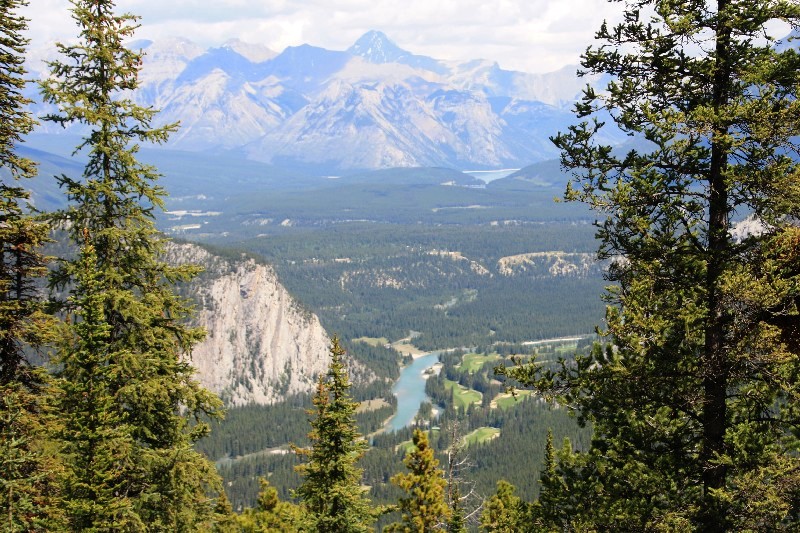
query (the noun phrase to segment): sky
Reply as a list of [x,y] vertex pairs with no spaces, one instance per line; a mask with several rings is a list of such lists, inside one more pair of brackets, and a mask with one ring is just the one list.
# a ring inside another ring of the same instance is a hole
[[[218,46],[233,38],[266,46],[278,53],[288,46],[308,44],[334,50],[345,50],[368,30],[380,30],[402,48],[410,52],[445,60],[487,59],[496,61],[505,69],[532,72],[550,72],[570,64],[576,64],[604,19],[618,21],[623,4],[604,0],[252,0],[116,0],[117,10],[142,16],[137,38],[152,39],[181,36],[207,47]],[[30,4],[23,12],[28,19],[32,50],[55,40],[67,41],[76,34],[77,28],[70,17],[69,0],[29,0]]]

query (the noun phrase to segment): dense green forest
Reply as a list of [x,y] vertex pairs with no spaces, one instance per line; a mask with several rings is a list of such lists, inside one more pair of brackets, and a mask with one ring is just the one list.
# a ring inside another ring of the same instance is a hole
[[456,228],[360,225],[289,233],[264,240],[246,241],[241,245],[260,254],[274,264],[281,280],[294,295],[319,315],[326,328],[350,339],[362,337],[386,337],[393,341],[407,336],[410,331],[420,332],[414,341],[418,347],[427,350],[483,344],[490,342],[515,342],[591,332],[603,314],[603,304],[597,297],[605,286],[600,265],[580,274],[556,276],[549,273],[547,264],[505,276],[498,269],[500,258],[535,252],[563,251],[590,254],[595,247],[591,225],[554,223],[526,227],[461,226]]
[[[799,52],[769,35],[774,20],[799,28],[800,6],[796,1],[625,2],[617,26],[603,25],[581,61],[585,73],[612,80],[603,92],[588,87],[575,109],[582,122],[553,137],[572,180],[559,204],[561,172],[547,183],[518,180],[485,187],[467,175],[448,169],[397,169],[322,180],[296,172],[294,185],[257,191],[262,165],[242,163],[244,189],[231,196],[212,178],[206,183],[221,195],[207,198],[198,240],[237,247],[275,264],[282,281],[332,332],[329,365],[310,394],[293,396],[276,405],[224,408],[219,398],[199,385],[187,356],[204,333],[191,325],[191,302],[183,291],[200,269],[165,263],[166,232],[184,233],[179,214],[163,212],[168,199],[153,161],[170,155],[151,150],[177,130],[177,123],[158,126],[157,111],[134,103],[142,55],[123,44],[135,35],[138,17],[118,13],[112,0],[72,0],[70,11],[79,38],[59,46],[39,89],[51,112],[40,119],[56,126],[77,125],[83,136],[59,157],[44,156],[39,170],[55,171],[43,195],[53,209],[36,212],[29,203],[37,164],[19,146],[35,125],[24,98],[27,21],[18,14],[26,0],[0,2],[0,168],[0,528],[4,531],[469,531],[795,531],[800,523],[800,173]],[[423,350],[444,349],[425,382],[427,396],[412,426],[390,433],[383,424],[397,407],[390,388],[401,370],[400,340]],[[602,144],[605,120],[637,140],[626,152]],[[347,357],[354,357],[378,377],[371,383],[351,383]],[[175,187],[185,186],[200,163],[184,159]],[[60,235],[50,258],[43,255],[50,235]],[[746,216],[751,232],[735,227]]]
[[[426,391],[434,406],[440,413],[435,419],[430,416],[431,411],[423,406],[418,417],[420,426],[432,431],[430,441],[440,460],[444,460],[446,450],[479,428],[490,427],[500,429],[500,438],[472,443],[464,450],[471,467],[462,475],[470,482],[475,493],[484,497],[492,493],[498,480],[505,479],[517,484],[521,497],[534,498],[538,493],[538,486],[530,482],[544,463],[544,447],[548,431],[552,431],[559,442],[566,437],[583,450],[588,444],[590,430],[580,428],[566,409],[554,409],[541,399],[522,393],[515,397],[505,393],[508,386],[516,384],[494,374],[497,365],[514,365],[535,355],[539,360],[553,364],[561,357],[589,351],[593,338],[588,337],[579,342],[556,342],[535,347],[503,345],[503,354],[497,352],[481,353],[458,351],[441,354],[442,368],[437,375],[427,380]],[[290,499],[301,478],[293,469],[300,461],[288,451],[288,444],[307,445],[309,397],[296,397],[276,406],[248,406],[229,409],[225,420],[215,424],[210,435],[198,443],[198,448],[215,460],[225,483],[227,495],[236,510],[254,505],[259,491],[259,477],[267,475],[281,498]],[[412,432],[411,427],[395,432],[380,432],[395,407],[383,407],[378,409],[356,412],[355,419],[361,434],[370,436],[371,446],[360,463],[373,501],[389,504],[397,498],[397,490],[388,482],[392,476],[402,470],[402,460]],[[445,384],[446,380],[454,381],[483,396],[475,405],[459,406]],[[486,361],[476,369],[466,368],[463,363],[465,357],[474,361]],[[499,395],[502,399],[500,405],[491,403]],[[457,428],[456,435],[447,428]]]

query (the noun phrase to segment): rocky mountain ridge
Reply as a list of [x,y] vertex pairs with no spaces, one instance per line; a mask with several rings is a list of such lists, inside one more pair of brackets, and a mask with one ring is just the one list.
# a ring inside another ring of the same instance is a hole
[[[206,50],[186,39],[177,38],[161,42],[137,41],[129,45],[145,52],[140,88],[133,97],[141,104],[161,109],[160,122],[181,122],[181,130],[171,137],[169,147],[192,151],[235,150],[254,160],[283,164],[302,163],[334,169],[442,166],[457,168],[510,168],[553,157],[558,153],[547,138],[573,121],[569,107],[587,81],[576,76],[574,66],[549,74],[532,74],[503,70],[497,63],[485,60],[459,62],[438,60],[404,51],[381,32],[370,31],[345,51],[333,51],[308,45],[289,47],[278,55],[262,46],[235,41]],[[43,75],[35,53],[28,68]]]

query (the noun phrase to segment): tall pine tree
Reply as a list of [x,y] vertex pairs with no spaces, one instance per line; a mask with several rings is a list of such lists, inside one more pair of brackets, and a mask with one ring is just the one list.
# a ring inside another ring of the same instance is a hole
[[[53,218],[65,228],[75,245],[90,249],[96,270],[90,282],[103,315],[86,324],[87,312],[75,303],[90,295],[74,293],[63,310],[74,319],[62,364],[62,386],[76,431],[65,431],[66,445],[77,451],[69,456],[69,471],[78,476],[67,481],[74,497],[86,499],[79,473],[86,458],[77,453],[85,443],[81,427],[90,424],[98,442],[88,444],[106,450],[115,442],[126,443],[115,451],[115,460],[95,463],[93,474],[107,481],[112,493],[126,495],[120,511],[107,510],[115,517],[125,515],[126,524],[143,524],[152,531],[194,531],[212,515],[213,501],[208,492],[220,490],[219,480],[212,464],[192,448],[192,444],[209,430],[201,420],[202,415],[217,415],[221,407],[219,400],[200,387],[185,356],[203,332],[186,326],[187,305],[173,290],[174,283],[192,276],[194,268],[169,266],[162,259],[166,240],[155,229],[153,211],[162,208],[164,192],[157,184],[158,172],[136,159],[139,143],[163,143],[176,126],[153,127],[156,111],[136,105],[129,96],[137,87],[142,55],[124,46],[137,29],[136,16],[116,13],[113,0],[72,0],[72,16],[79,28],[79,42],[73,46],[57,45],[63,59],[50,62],[51,77],[41,85],[45,100],[59,109],[44,119],[63,125],[81,124],[88,132],[76,150],[88,159],[82,178],[59,176],[59,183],[65,188],[70,206]],[[62,262],[52,279],[55,288],[86,287],[85,256]],[[98,405],[89,406],[74,396],[91,388],[100,395]],[[65,501],[74,521],[85,512]],[[88,334],[100,340],[97,353]]]
[[[577,409],[582,421],[593,423],[595,436],[589,449],[560,461],[560,483],[549,482],[550,502],[569,497],[577,510],[572,523],[607,530],[693,529],[707,531],[793,529],[800,523],[800,334],[800,227],[800,174],[797,136],[800,131],[800,56],[790,43],[778,43],[770,34],[770,23],[777,20],[796,30],[800,19],[800,4],[791,0],[627,0],[622,21],[612,28],[604,24],[597,35],[601,45],[587,49],[582,62],[585,73],[606,75],[612,80],[602,93],[588,88],[576,111],[586,121],[553,139],[562,151],[562,164],[576,175],[566,197],[586,201],[604,217],[599,223],[600,257],[614,260],[608,276],[617,284],[608,295],[613,304],[607,312],[608,346],[552,372],[531,368],[510,372]],[[623,131],[639,140],[638,148],[622,152],[602,144],[600,110]],[[749,217],[758,231],[742,232],[734,222]]]
[[16,154],[17,146],[35,123],[25,108],[29,101],[21,94],[25,84],[24,54],[28,41],[23,35],[28,24],[18,11],[28,3],[21,0],[2,0],[0,4],[0,528],[4,531],[39,531],[59,528],[52,506],[57,489],[53,476],[57,469],[55,458],[46,453],[49,385],[46,373],[29,365],[25,355],[25,346],[41,344],[49,321],[41,309],[42,298],[36,280],[46,274],[46,267],[40,248],[47,239],[48,227],[31,216],[28,193],[20,181],[34,176],[37,171],[33,162]]
[[530,530],[535,531],[539,530],[544,531],[552,530],[557,532],[559,528],[545,528],[538,524],[531,524],[526,522],[524,512],[525,506],[521,499],[514,494],[516,488],[505,480],[499,480],[497,484],[497,491],[485,503],[480,520],[482,530],[491,533],[514,533],[518,531]]
[[35,163],[16,154],[16,146],[34,126],[34,121],[25,108],[30,101],[21,95],[25,84],[24,51],[28,41],[22,35],[26,28],[26,20],[15,12],[26,2],[16,1],[5,1],[0,4],[0,105],[0,228],[0,383],[24,380],[25,362],[22,346],[25,342],[36,339],[41,330],[37,328],[41,298],[35,287],[36,280],[45,274],[46,270],[40,247],[47,237],[47,226],[31,218],[28,206],[29,194],[18,180],[33,177],[36,173]]
[[410,472],[397,474],[390,481],[405,491],[406,495],[401,498],[398,508],[402,515],[401,522],[390,525],[386,530],[407,533],[425,533],[436,530],[446,530],[451,513],[451,509],[446,502],[445,493],[447,482],[432,449],[429,444],[427,433],[417,428],[414,431],[412,439],[414,449],[405,456],[404,463]]
[[74,311],[68,318],[74,324],[70,329],[71,336],[62,340],[63,347],[54,362],[63,369],[58,373],[62,393],[56,402],[63,419],[63,426],[58,435],[67,468],[62,496],[70,530],[75,531],[147,531],[147,526],[134,508],[134,499],[128,490],[132,479],[137,477],[133,437],[123,412],[115,407],[113,384],[119,363],[128,357],[128,353],[115,351],[111,342],[111,327],[106,320],[104,287],[96,255],[91,244],[86,244],[81,249],[75,268],[74,285],[70,299]]
[[366,451],[367,443],[358,431],[355,419],[356,404],[348,393],[351,385],[343,359],[344,351],[334,335],[330,351],[331,360],[327,374],[320,377],[313,401],[314,408],[309,411],[314,417],[311,421],[312,430],[309,435],[311,447],[307,449],[294,448],[297,453],[308,460],[297,468],[304,480],[295,494],[301,501],[302,509],[307,512],[307,529],[321,533],[369,532],[376,517],[361,485],[362,470],[355,465]]

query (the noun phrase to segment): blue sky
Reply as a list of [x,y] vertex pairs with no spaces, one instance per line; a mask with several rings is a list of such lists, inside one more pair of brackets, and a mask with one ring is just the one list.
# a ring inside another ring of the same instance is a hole
[[[455,60],[483,58],[498,61],[503,68],[533,72],[545,72],[576,63],[604,18],[616,20],[623,4],[601,0],[241,0],[117,0],[118,9],[140,15],[142,25],[136,37],[154,39],[166,36],[182,36],[205,46],[215,46],[233,38],[265,45],[278,53],[286,47],[306,43],[331,49],[344,50],[369,29],[381,30],[401,47],[414,53]],[[70,18],[68,0],[31,0],[24,13],[29,19],[32,47],[42,46],[52,40],[67,40],[75,34],[76,28]]]

